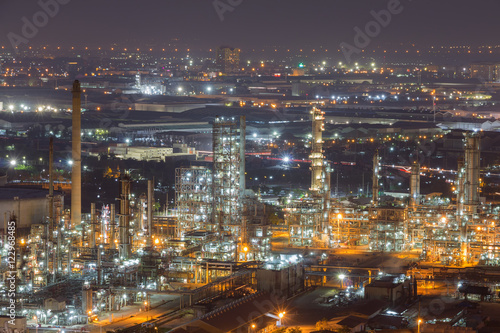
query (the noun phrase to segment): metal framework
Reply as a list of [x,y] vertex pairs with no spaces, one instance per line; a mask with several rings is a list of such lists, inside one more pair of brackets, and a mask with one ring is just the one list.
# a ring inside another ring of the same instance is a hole
[[196,229],[214,231],[214,225],[210,223],[210,218],[212,211],[212,175],[209,169],[202,167],[192,167],[188,168],[177,168],[175,172],[176,178],[176,207],[178,219],[177,236],[180,238],[186,232]]
[[240,197],[241,192],[240,183],[240,165],[241,161],[240,150],[240,137],[238,125],[234,119],[225,119],[222,117],[217,117],[213,125],[213,169],[212,178],[213,196],[212,223],[217,225],[217,230],[220,235],[230,235],[238,237],[241,232],[241,215],[242,207]]

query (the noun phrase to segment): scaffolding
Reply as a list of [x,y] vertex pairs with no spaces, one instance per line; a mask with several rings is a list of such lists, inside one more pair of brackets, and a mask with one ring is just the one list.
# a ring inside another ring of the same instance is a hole
[[405,239],[404,234],[404,228],[406,217],[406,209],[402,208],[371,208],[369,212],[370,226],[370,250],[389,252],[394,251],[403,251]]
[[285,222],[287,226],[290,237],[290,244],[297,246],[310,246],[314,244],[314,240],[318,232],[318,228],[320,224],[321,218],[322,207],[321,203],[313,199],[306,199],[301,201],[294,201],[287,205],[285,209]]
[[224,119],[224,117],[217,117],[213,125],[213,164],[212,183],[213,193],[212,224],[215,224],[217,231],[221,237],[223,236],[240,237],[242,225],[241,214],[242,206],[240,197],[241,193],[240,179],[241,165],[241,160],[240,149],[243,149],[244,145],[240,145],[240,130],[234,118],[230,119]]
[[349,245],[364,245],[368,244],[370,221],[369,216],[369,212],[366,210],[348,207],[334,207],[331,212],[332,218],[330,222],[330,234],[335,235],[332,239],[331,245],[338,246],[340,242]]
[[176,236],[180,238],[187,232],[194,230],[204,230],[215,231],[214,223],[210,223],[210,218],[212,210],[212,178],[211,171],[204,167],[191,167],[189,168],[177,168],[175,171],[176,207],[178,222]]

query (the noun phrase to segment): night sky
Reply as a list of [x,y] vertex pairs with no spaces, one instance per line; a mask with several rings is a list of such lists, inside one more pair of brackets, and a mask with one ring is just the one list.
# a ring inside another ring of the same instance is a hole
[[[209,48],[224,44],[245,48],[279,47],[338,47],[341,41],[352,43],[355,25],[362,27],[371,20],[370,11],[384,9],[391,0],[218,0],[223,3],[242,1],[233,11],[224,13],[224,21],[219,19],[212,0],[63,0],[70,3],[61,6],[60,11],[28,42],[34,46],[45,45],[106,47],[115,42],[121,45],[142,47],[166,46],[174,37],[191,47]],[[386,43],[413,42],[422,45],[498,44],[500,0],[401,0],[402,13],[393,17],[392,22],[376,37],[376,43]],[[6,36],[10,31],[21,35],[22,16],[31,19],[40,8],[37,0],[0,0],[0,45],[11,45]]]

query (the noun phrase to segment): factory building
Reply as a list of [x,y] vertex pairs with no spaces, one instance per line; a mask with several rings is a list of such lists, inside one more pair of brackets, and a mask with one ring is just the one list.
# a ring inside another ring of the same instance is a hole
[[[27,231],[28,233],[33,224],[39,224],[47,222],[49,215],[49,209],[50,203],[49,194],[49,190],[42,189],[20,188],[14,188],[2,187],[0,190],[0,212],[6,224],[9,219],[16,217],[17,232]],[[54,192],[54,205],[56,215],[60,217],[63,213],[64,201],[64,194],[61,192]]]

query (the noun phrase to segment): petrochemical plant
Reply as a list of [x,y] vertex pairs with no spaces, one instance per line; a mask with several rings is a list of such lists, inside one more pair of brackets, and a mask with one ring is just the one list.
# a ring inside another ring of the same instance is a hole
[[[147,194],[133,195],[133,182],[126,172],[119,177],[120,192],[117,202],[99,207],[92,202],[89,214],[82,214],[81,99],[82,93],[79,82],[73,84],[71,200],[71,210],[64,209],[64,195],[54,190],[53,141],[50,141],[49,182],[48,208],[48,215],[43,223],[27,225],[27,235],[17,234],[15,246],[16,256],[17,314],[47,325],[82,325],[105,318],[131,304],[142,303],[141,311],[146,311],[156,295],[174,295],[179,309],[210,303],[228,291],[236,294],[241,281],[248,279],[254,286],[262,284],[256,271],[285,269],[302,265],[308,256],[316,258],[318,265],[327,264],[326,256],[340,249],[374,253],[408,253],[417,257],[416,261],[439,267],[497,266],[500,262],[500,235],[499,206],[481,199],[480,147],[481,132],[464,133],[462,154],[457,171],[433,170],[446,176],[456,195],[456,202],[447,202],[437,197],[420,195],[421,173],[429,168],[416,160],[401,166],[387,165],[378,152],[374,153],[370,202],[356,205],[332,195],[332,179],[339,162],[325,159],[323,146],[324,112],[318,107],[311,107],[312,133],[310,141],[310,189],[305,197],[282,200],[275,209],[283,213],[285,223],[273,224],[266,218],[268,206],[258,193],[246,188],[245,163],[247,134],[245,117],[217,117],[212,123],[213,167],[189,166],[164,171],[175,173],[175,209],[163,212],[154,209],[155,180],[147,180]],[[380,182],[384,169],[397,167],[410,176],[410,196],[396,201],[392,206],[380,205],[383,192]],[[5,217],[5,235],[9,220],[21,224],[23,211],[31,209],[27,202],[18,199],[19,209]],[[12,270],[4,267],[4,282]],[[3,247],[8,244],[5,236]]]

